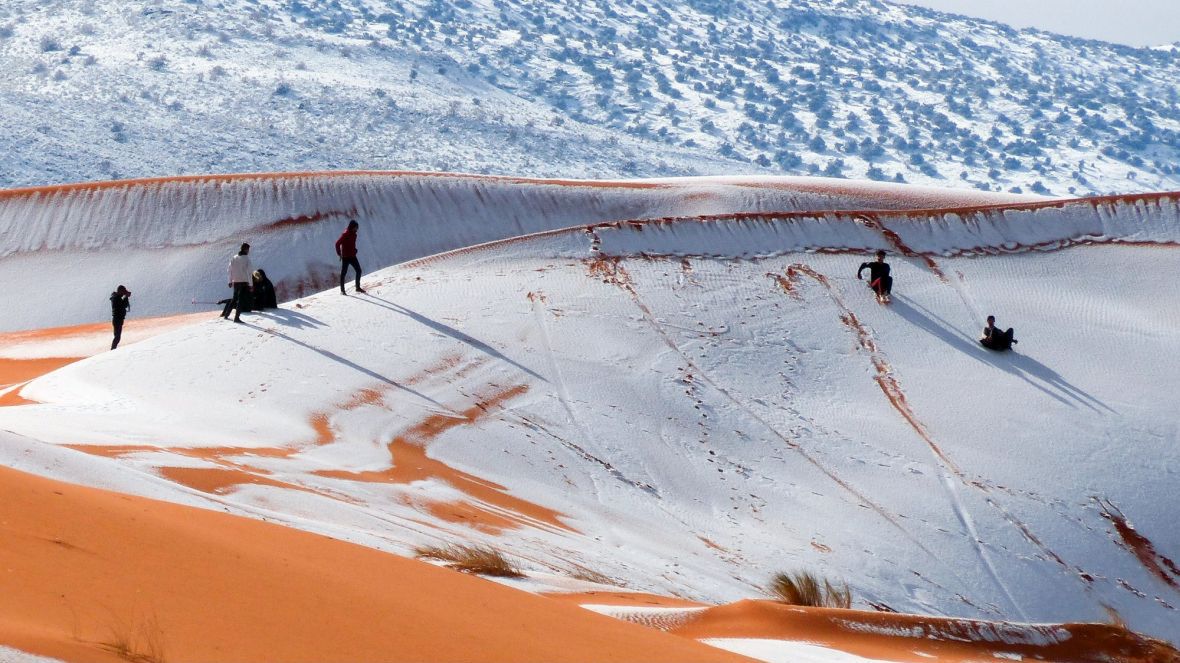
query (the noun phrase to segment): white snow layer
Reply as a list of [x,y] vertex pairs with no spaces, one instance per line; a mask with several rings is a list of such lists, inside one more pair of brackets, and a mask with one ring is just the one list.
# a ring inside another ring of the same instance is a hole
[[444,251],[531,233],[607,221],[693,215],[831,209],[886,209],[959,206],[1028,200],[1027,196],[810,178],[691,178],[625,182],[553,181],[459,175],[396,173],[327,173],[313,174],[218,176],[89,184],[0,192],[0,281],[11,285],[0,293],[0,332],[110,319],[107,296],[121,283],[133,292],[131,317],[190,312],[228,296],[227,262],[242,242],[250,242],[253,266],[265,269],[283,300],[330,288],[340,273],[333,243],[351,218],[360,221],[359,260],[368,271]]
[[0,663],[59,663],[59,659],[34,655],[24,651],[8,647],[0,646]]
[[[720,602],[760,595],[773,573],[800,568],[849,582],[859,605],[884,604],[901,611],[1029,622],[1102,621],[1114,610],[1134,629],[1175,641],[1180,532],[1174,527],[1180,456],[1175,388],[1180,368],[1180,295],[1174,285],[1179,223],[1171,196],[955,213],[798,216],[610,225],[505,242],[393,267],[367,277],[370,297],[326,291],[273,311],[188,327],[74,364],[30,383],[21,394],[43,404],[0,409],[0,457],[6,464],[48,476],[261,517],[403,554],[418,545],[469,540],[494,545],[534,571],[603,577],[632,589]],[[861,258],[823,249],[889,248],[896,281],[892,306],[879,306],[854,272]],[[974,341],[989,312],[1017,330],[1018,352],[993,355]],[[237,484],[205,492],[166,479],[176,467],[238,472]],[[140,445],[111,460],[58,445]],[[371,230],[369,250],[396,252],[394,231]],[[456,503],[484,519],[462,520],[445,514]],[[472,218],[499,218],[470,200]],[[535,212],[518,226],[541,227]],[[426,460],[405,455],[424,446]]]
[[874,663],[880,659],[869,659],[829,648],[806,643],[767,639],[713,638],[702,640],[705,644],[769,663]]

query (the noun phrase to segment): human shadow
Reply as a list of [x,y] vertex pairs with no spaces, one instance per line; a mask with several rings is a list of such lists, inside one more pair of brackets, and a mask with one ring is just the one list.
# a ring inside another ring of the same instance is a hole
[[475,338],[459,330],[400,305],[371,294],[367,294],[355,298],[406,316],[417,322],[470,346],[492,357],[505,362],[525,373],[543,382],[549,382],[545,377],[517,361],[510,358],[486,343]]
[[252,311],[248,312],[266,319],[271,320],[286,327],[299,329],[323,327],[325,324],[313,317],[301,312],[291,309],[277,308]]
[[957,350],[983,363],[991,365],[1021,379],[1043,393],[1068,406],[1075,408],[1080,405],[1096,412],[1101,408],[1112,413],[1117,412],[1088,393],[1068,382],[1059,374],[1035,359],[1015,352],[1000,353],[986,349],[974,339],[958,330],[946,320],[907,297],[895,295],[891,309],[908,322],[941,340]]
[[368,368],[347,359],[331,351],[315,346],[277,330],[260,326],[243,321],[244,326],[255,329],[287,341],[318,354],[326,358],[346,366],[378,381],[419,398],[444,411],[450,412],[452,409],[427,395]]
[[1087,392],[1066,381],[1060,374],[1030,356],[1024,354],[1012,353],[1011,359],[1014,366],[1056,388],[1081,402],[1089,403],[1096,407],[1101,408],[1111,413],[1117,414],[1117,411]]

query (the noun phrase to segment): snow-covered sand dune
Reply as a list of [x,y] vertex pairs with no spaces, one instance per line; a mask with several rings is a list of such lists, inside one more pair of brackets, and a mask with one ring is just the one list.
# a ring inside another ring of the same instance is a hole
[[[65,367],[18,390],[20,397],[41,403],[0,409],[3,463],[38,474],[259,517],[404,554],[419,544],[484,541],[516,557],[535,574],[594,577],[634,589],[719,603],[759,595],[772,573],[801,567],[850,582],[858,607],[1023,622],[1124,621],[1137,631],[1180,641],[1180,533],[1175,526],[1180,421],[1173,392],[1180,369],[1180,298],[1172,284],[1180,232],[1174,195],[918,213],[770,214],[605,224],[489,244],[392,267],[369,278],[370,296],[315,295],[235,325],[224,321],[195,325]],[[854,275],[860,249],[891,250],[897,284],[892,306],[880,307]],[[974,341],[989,312],[1017,330],[1018,352],[998,356]]]
[[225,265],[241,242],[251,242],[255,265],[267,270],[283,300],[328,288],[339,271],[332,243],[351,217],[363,223],[360,260],[369,271],[422,256],[519,235],[605,221],[702,214],[837,209],[906,209],[959,206],[1031,200],[1025,196],[810,178],[693,178],[639,181],[566,181],[429,173],[348,172],[210,176],[94,183],[0,191],[0,280],[13,286],[0,293],[0,332],[107,320],[110,314],[104,298],[120,282],[131,288],[136,315],[163,315],[193,311],[193,300],[214,301],[227,296]]

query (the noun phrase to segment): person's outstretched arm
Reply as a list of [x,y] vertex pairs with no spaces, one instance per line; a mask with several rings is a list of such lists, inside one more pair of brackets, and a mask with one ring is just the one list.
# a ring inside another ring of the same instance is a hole
[[862,274],[865,269],[871,269],[870,264],[866,262],[861,264],[857,272],[857,278],[862,280]]

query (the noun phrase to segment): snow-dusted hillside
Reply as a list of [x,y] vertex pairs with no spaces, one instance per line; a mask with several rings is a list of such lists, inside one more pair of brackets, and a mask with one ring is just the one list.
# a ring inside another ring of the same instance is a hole
[[[754,596],[772,572],[803,567],[850,581],[861,607],[1026,621],[1125,620],[1132,628],[1177,642],[1180,543],[1174,487],[1180,467],[1174,390],[1180,367],[1180,301],[1172,284],[1179,233],[1173,196],[954,212],[763,215],[608,224],[503,242],[396,266],[373,276],[369,296],[316,295],[236,325],[220,321],[191,327],[68,366],[19,390],[40,405],[0,408],[3,463],[38,473],[261,517],[404,553],[421,544],[479,539],[519,557],[533,572],[607,579],[630,588],[718,601]],[[880,307],[853,274],[864,250],[891,250],[897,282],[892,306]],[[988,312],[1017,329],[1018,352],[992,355],[974,341]]]
[[[219,176],[99,183],[0,191],[0,279],[15,286],[0,293],[0,331],[109,320],[108,294],[120,283],[132,289],[134,317],[191,311],[228,296],[226,264],[242,242],[252,243],[252,262],[274,281],[281,301],[330,287],[339,275],[333,242],[351,218],[361,221],[360,260],[369,271],[426,255],[525,234],[599,222],[707,214],[837,209],[905,209],[951,207],[1031,200],[1027,196],[807,178],[697,178],[644,181],[548,181],[449,174],[381,173],[377,172]],[[45,279],[52,274],[54,301],[29,296],[31,287]]]
[[9,186],[187,173],[362,168],[505,172],[548,177],[663,176],[693,174],[820,174],[1068,195],[1180,188],[1176,165],[1180,136],[1177,54],[1071,39],[871,0],[779,0],[739,3],[716,0],[583,0],[559,3],[516,0],[8,0],[0,8],[0,143],[6,155],[0,183]]

